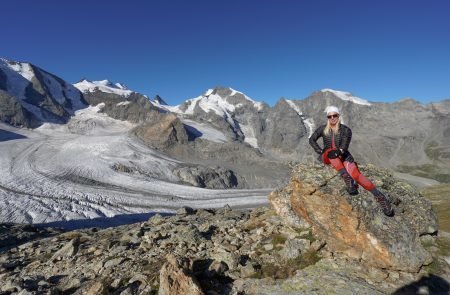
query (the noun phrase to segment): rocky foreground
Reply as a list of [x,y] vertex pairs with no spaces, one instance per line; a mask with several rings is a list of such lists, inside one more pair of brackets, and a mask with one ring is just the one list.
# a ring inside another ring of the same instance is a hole
[[167,216],[155,215],[146,222],[105,229],[94,228],[69,232],[16,225],[0,225],[0,294],[391,294],[445,294],[449,293],[450,264],[449,239],[438,232],[436,217],[429,202],[420,195],[414,187],[393,178],[388,172],[371,166],[361,167],[362,172],[374,181],[379,188],[388,193],[396,211],[395,218],[384,217],[372,196],[361,191],[357,197],[346,194],[341,180],[333,170],[318,166],[299,165],[294,167],[290,184],[272,193],[270,199],[272,206],[248,210],[233,210],[228,207],[216,210],[181,208],[175,215]]

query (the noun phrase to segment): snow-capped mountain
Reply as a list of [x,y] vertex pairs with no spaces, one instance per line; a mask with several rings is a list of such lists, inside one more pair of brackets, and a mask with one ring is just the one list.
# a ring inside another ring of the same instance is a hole
[[[129,89],[125,84],[116,82],[116,83],[110,81],[106,79],[98,81],[92,81],[84,79],[74,84],[74,86],[82,92],[86,97],[91,98],[95,97],[101,100],[105,100],[105,103],[110,100],[123,100],[123,102],[117,102],[123,106],[133,102],[133,98],[139,97],[143,97],[147,101],[148,101],[155,107],[162,111],[166,111],[168,109],[164,106],[168,106],[166,102],[158,95],[152,100],[145,95],[133,90]],[[98,104],[100,100],[94,99],[91,104]],[[106,96],[104,94],[112,94]]]
[[[183,118],[192,119],[195,121],[208,123],[215,127],[220,129],[226,133],[230,138],[237,139],[243,139],[247,138],[249,143],[253,142],[254,135],[251,129],[245,135],[246,127],[245,123],[239,118],[239,114],[245,113],[249,116],[262,111],[268,107],[266,104],[257,102],[240,92],[231,88],[217,87],[213,89],[209,89],[203,94],[197,97],[190,99],[179,105],[172,107],[166,107],[167,110],[179,114]],[[254,142],[253,146],[257,146],[256,142]],[[248,133],[252,133],[250,137]]]
[[441,159],[450,148],[450,143],[446,138],[450,128],[450,120],[447,102],[424,105],[412,100],[402,100],[396,103],[372,103],[348,92],[330,89],[319,90],[305,99],[296,100],[281,98],[273,108],[233,89],[218,87],[207,91],[201,96],[191,99],[175,107],[166,107],[167,110],[177,113],[182,121],[198,130],[201,135],[211,134],[211,129],[216,131],[214,138],[226,139],[249,144],[267,156],[271,157],[304,161],[315,157],[307,140],[318,126],[326,123],[325,108],[329,105],[334,105],[340,108],[342,122],[353,129],[352,151],[360,162],[369,162],[389,167],[405,165],[413,156],[417,165],[426,165],[434,161],[429,157],[430,149],[435,150]]
[[[260,110],[264,107],[263,103],[256,102],[244,94],[231,88],[218,87],[213,89],[209,89],[202,95],[195,98],[189,99],[182,104],[174,107],[172,110],[175,112],[189,115],[193,115],[197,109],[201,109],[204,112],[208,113],[212,111],[218,115],[231,119],[231,115],[235,112],[237,108],[248,106],[255,108],[256,110]],[[233,122],[229,121],[231,125]]]
[[37,126],[44,122],[56,122],[61,123],[66,122],[75,111],[86,107],[87,105],[81,93],[74,86],[58,77],[30,63],[10,61],[5,59],[0,59],[0,119],[13,125],[30,127]]
[[99,104],[103,104],[102,111],[110,116],[110,117],[121,120],[126,120],[135,123],[140,123],[148,121],[155,121],[155,113],[166,113],[169,111],[164,107],[167,105],[160,103],[164,100],[150,100],[147,96],[130,89],[121,83],[115,83],[108,80],[94,81],[84,79],[73,85],[82,92],[85,99],[90,105],[95,106]]
[[122,96],[127,97],[131,95],[134,91],[129,90],[124,84],[118,83],[114,83],[108,80],[95,81],[91,81],[84,79],[79,82],[74,84],[75,87],[84,93],[100,92],[116,94]]
[[348,92],[335,90],[331,89],[323,89],[319,91],[325,94],[325,95],[330,94],[335,96],[345,101],[349,101],[357,104],[366,105],[370,106],[371,104],[366,100],[355,96]]
[[[447,138],[450,130],[448,101],[424,105],[408,98],[392,104],[370,102],[349,92],[324,88],[303,99],[298,100],[282,98],[272,107],[232,88],[220,87],[209,89],[200,96],[189,99],[177,106],[168,106],[159,95],[152,100],[146,96],[128,88],[123,84],[106,80],[98,81],[83,80],[72,86],[61,79],[31,64],[14,62],[2,59],[0,63],[0,120],[16,126],[36,127],[45,122],[66,122],[75,110],[85,107],[85,101],[94,106],[103,103],[101,111],[113,118],[128,121],[134,123],[157,124],[159,120],[166,120],[165,114],[174,113],[183,124],[174,121],[173,137],[189,138],[189,142],[196,142],[196,149],[203,149],[197,138],[216,144],[239,144],[256,150],[264,156],[275,159],[300,160],[313,159],[314,155],[307,140],[316,128],[327,121],[323,110],[329,105],[335,105],[341,109],[341,121],[353,129],[352,151],[359,159],[387,166],[405,165],[413,155],[417,164],[424,165],[431,163],[430,155],[443,159],[450,148],[450,143]],[[215,158],[214,151],[217,147],[208,147],[209,158]],[[178,144],[186,145],[187,141],[174,141]],[[182,148],[177,151],[182,154]]]
[[179,115],[181,120],[189,124],[193,121],[202,123],[204,127],[214,128],[218,130],[230,140],[244,142],[262,151],[277,151],[296,153],[302,137],[311,133],[313,122],[306,117],[295,104],[290,101],[282,99],[276,106],[271,107],[264,103],[256,101],[243,93],[232,88],[216,87],[195,98],[190,99],[175,107],[166,107],[166,109]]

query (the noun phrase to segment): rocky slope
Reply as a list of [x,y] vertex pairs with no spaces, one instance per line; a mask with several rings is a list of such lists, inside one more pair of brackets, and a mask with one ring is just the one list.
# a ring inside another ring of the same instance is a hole
[[[391,198],[395,200],[396,218],[384,217],[370,198],[362,193],[353,201],[330,170],[302,165],[294,167],[291,184],[275,192],[270,196],[274,209],[263,207],[257,209],[240,211],[226,207],[216,210],[182,208],[175,215],[167,216],[154,215],[147,222],[106,229],[86,229],[28,241],[0,254],[0,294],[254,294],[298,294],[322,294],[331,293],[354,294],[411,294],[411,291],[425,290],[431,294],[445,294],[449,291],[450,265],[444,259],[450,255],[442,245],[448,242],[445,237],[436,234],[436,219],[428,203],[409,185],[391,177],[389,172],[368,166],[361,169],[382,187],[391,192]],[[381,251],[393,259],[386,260],[380,255],[370,255],[375,251]],[[372,240],[363,247],[357,243],[370,235]],[[380,228],[388,234],[385,238],[377,233]],[[322,206],[313,207],[313,199],[320,202]],[[338,209],[336,214],[329,210],[331,206]],[[18,234],[16,230],[9,232],[9,237]],[[394,236],[401,237],[393,243]]]
[[35,128],[45,122],[60,123],[66,123],[70,117],[77,110],[88,106],[82,95],[74,86],[30,63],[17,62],[0,59],[0,120],[14,126]]
[[[161,117],[160,114],[167,112],[157,107],[157,106],[144,95],[128,90],[120,89],[119,93],[115,88],[104,86],[100,88],[96,87],[86,89],[80,86],[87,80],[85,80],[74,85],[83,91],[83,96],[89,104],[95,106],[101,103],[105,104],[102,111],[110,116],[110,117],[121,120],[125,120],[134,123],[140,123],[148,121],[156,122]],[[108,86],[111,82],[107,81],[106,83]]]

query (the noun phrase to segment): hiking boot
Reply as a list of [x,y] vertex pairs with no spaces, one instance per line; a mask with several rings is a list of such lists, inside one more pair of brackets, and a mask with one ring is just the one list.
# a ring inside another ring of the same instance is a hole
[[393,210],[389,201],[382,193],[378,191],[378,192],[375,196],[376,201],[379,203],[382,209],[384,214],[389,217],[395,216],[394,215],[394,210]]
[[354,181],[348,173],[349,172],[345,172],[342,174],[342,178],[343,178],[346,185],[346,191],[351,195],[356,195],[359,193],[358,190],[358,186],[355,180]]
[[351,195],[358,195],[359,193],[357,187],[352,185],[351,187],[346,187],[346,191]]

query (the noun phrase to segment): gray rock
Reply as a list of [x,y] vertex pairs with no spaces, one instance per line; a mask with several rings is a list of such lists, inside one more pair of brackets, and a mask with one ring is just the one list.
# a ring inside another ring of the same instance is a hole
[[197,227],[191,224],[189,225],[181,226],[177,228],[177,232],[174,236],[175,241],[182,242],[183,242],[188,245],[198,245],[205,240],[205,239]]
[[185,206],[182,207],[176,211],[176,214],[179,215],[188,215],[195,214],[195,210],[193,208]]
[[256,270],[252,263],[247,263],[246,265],[240,268],[240,273],[242,278],[248,278],[252,276],[256,273]]
[[70,290],[71,291],[77,289],[81,286],[81,282],[82,283],[80,279],[75,277],[67,277],[63,279],[58,283],[58,290],[62,292],[66,292]]
[[326,242],[322,240],[316,240],[312,243],[311,244],[311,249],[315,251],[318,251],[323,248],[326,244]]
[[149,218],[148,222],[153,225],[155,225],[153,226],[159,225],[165,222],[164,216],[163,218],[162,215],[157,213],[158,214],[156,214]]
[[124,262],[125,260],[125,258],[121,257],[117,257],[119,258],[114,258],[109,260],[105,262],[103,267],[105,268],[109,268],[120,264]]
[[240,255],[236,254],[237,253],[228,252],[221,250],[223,251],[218,251],[211,254],[211,258],[217,261],[219,261],[223,262],[227,265],[230,270],[232,270],[236,269],[239,263],[240,259]]
[[50,260],[52,261],[59,260],[66,258],[72,258],[78,251],[80,243],[80,238],[76,237],[69,242],[55,253]]
[[218,189],[235,188],[239,186],[238,182],[238,178],[233,171],[217,167],[213,169],[207,167],[198,166],[194,167],[184,167],[174,170],[174,174],[182,180],[183,182],[188,183],[194,186],[206,188]]
[[270,243],[271,244],[266,244],[263,246],[266,251],[270,251],[274,249],[274,245]]
[[435,238],[433,236],[429,235],[422,235],[424,236],[420,236],[420,240],[423,244],[434,245],[436,244]]
[[4,292],[13,292],[18,291],[22,289],[19,282],[16,280],[14,280],[10,279],[12,280],[7,280],[3,285],[2,283],[1,288],[0,290]]
[[380,282],[384,281],[389,275],[387,272],[377,268],[370,268],[369,271],[369,278],[374,281],[379,283]]
[[81,294],[90,295],[104,295],[109,294],[105,285],[103,282],[95,281],[88,284],[82,288],[81,288],[74,294],[77,295],[83,295]]
[[214,260],[210,265],[208,268],[208,272],[210,275],[211,276],[219,275],[220,276],[222,275],[229,269],[227,264],[222,261],[220,261]]
[[287,260],[296,258],[304,252],[309,249],[310,245],[310,241],[305,239],[288,239],[285,244],[284,248],[280,251],[280,254],[282,258]]

